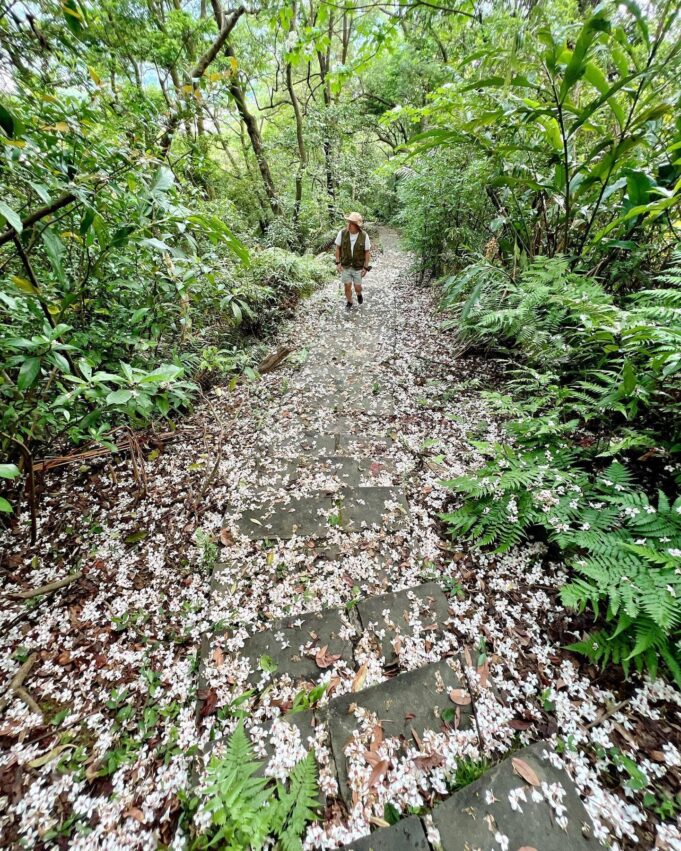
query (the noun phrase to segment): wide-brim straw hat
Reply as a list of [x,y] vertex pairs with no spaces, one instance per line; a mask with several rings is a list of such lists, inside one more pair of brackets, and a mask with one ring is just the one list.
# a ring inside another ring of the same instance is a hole
[[362,215],[358,212],[351,212],[344,217],[347,222],[351,222],[356,224],[361,227],[364,224]]

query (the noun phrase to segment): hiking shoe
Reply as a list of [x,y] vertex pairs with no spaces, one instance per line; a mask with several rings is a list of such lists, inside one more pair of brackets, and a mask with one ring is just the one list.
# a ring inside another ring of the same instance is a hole
[[352,309],[353,305],[352,302],[347,302],[346,306],[346,310],[348,310]]
[[360,305],[363,303],[363,294],[359,293],[357,295],[357,300]]

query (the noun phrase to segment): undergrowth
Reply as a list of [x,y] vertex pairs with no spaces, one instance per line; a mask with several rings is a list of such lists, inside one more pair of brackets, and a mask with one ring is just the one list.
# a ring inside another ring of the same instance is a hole
[[201,809],[210,816],[210,828],[195,835],[191,848],[195,850],[218,846],[229,851],[258,850],[275,842],[280,851],[299,851],[303,848],[301,838],[310,822],[318,817],[319,802],[316,764],[312,750],[294,766],[287,782],[273,781],[262,773],[263,763],[254,758],[252,747],[240,722],[229,739],[224,756],[213,756],[208,765]]
[[515,278],[487,261],[472,265],[459,275],[444,281],[444,305],[463,342],[515,358],[507,394],[487,393],[489,404],[505,419],[506,440],[493,444],[471,441],[487,460],[477,471],[445,483],[459,496],[458,506],[444,517],[452,534],[501,551],[517,545],[529,535],[541,534],[557,547],[574,574],[561,593],[563,604],[579,612],[592,611],[594,630],[570,647],[602,665],[618,663],[627,675],[633,669],[656,673],[661,662],[681,687],[681,463],[681,254],[677,253],[673,266],[658,278],[654,287],[636,293],[620,304],[594,279],[571,272],[566,258],[539,258]]

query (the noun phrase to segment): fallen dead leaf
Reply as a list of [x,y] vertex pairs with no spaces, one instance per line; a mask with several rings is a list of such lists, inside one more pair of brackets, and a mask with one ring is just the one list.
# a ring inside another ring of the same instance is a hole
[[440,754],[435,752],[431,754],[414,758],[414,764],[419,768],[425,770],[441,766],[444,762],[444,757]]
[[363,663],[360,667],[353,680],[351,688],[351,692],[359,692],[363,687],[367,675],[368,667],[367,663]]
[[511,761],[515,773],[519,775],[523,779],[532,786],[537,786],[541,784],[538,776],[534,769],[526,762],[518,757],[514,757]]
[[139,822],[141,824],[145,824],[145,819],[144,815],[140,809],[136,807],[132,806],[124,811],[124,816],[132,818]]
[[374,769],[382,760],[377,754],[370,750],[365,750],[364,755],[365,761]]
[[222,666],[224,662],[224,654],[221,648],[216,647],[213,652],[213,660],[215,664],[218,668]]
[[234,543],[234,537],[228,528],[222,528],[219,534],[219,539],[223,546],[228,546]]
[[328,654],[328,645],[325,645],[318,650],[315,656],[315,661],[318,667],[324,669],[329,667],[341,658],[341,654]]
[[465,706],[471,704],[471,696],[466,690],[462,689],[452,689],[449,693],[450,700],[456,704],[461,706]]
[[368,787],[371,788],[376,785],[383,778],[389,767],[389,760],[382,760],[377,763],[373,769],[368,782]]
[[205,717],[215,713],[217,706],[217,691],[213,688],[200,691],[197,696],[204,701],[200,711],[200,716]]

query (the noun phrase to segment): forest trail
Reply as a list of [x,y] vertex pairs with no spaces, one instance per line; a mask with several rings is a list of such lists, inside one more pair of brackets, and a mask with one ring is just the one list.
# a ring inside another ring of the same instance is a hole
[[[440,834],[443,849],[460,848],[463,835],[485,848],[551,847],[545,835],[534,839],[527,825],[554,830],[562,848],[582,848],[583,808],[559,762],[565,761],[599,837],[618,843],[640,823],[639,811],[590,754],[616,727],[644,731],[663,700],[674,706],[674,690],[657,679],[633,683],[623,704],[618,678],[601,675],[562,648],[580,634],[559,599],[565,568],[546,562],[544,545],[528,542],[503,555],[471,552],[448,535],[439,515],[452,506],[452,493],[441,482],[471,472],[482,460],[476,440],[497,441],[501,433],[480,391],[496,385],[491,362],[469,356],[454,358],[456,337],[441,328],[434,288],[413,286],[412,258],[400,249],[395,232],[381,230],[382,252],[366,281],[364,305],[347,314],[337,278],[304,300],[270,346],[288,345],[294,351],[279,369],[228,388],[216,385],[167,445],[147,445],[136,469],[124,453],[49,472],[42,485],[37,545],[7,530],[0,543],[11,555],[8,594],[60,579],[72,564],[82,566],[81,579],[28,607],[19,599],[5,604],[0,625],[8,647],[34,648],[24,686],[42,710],[34,714],[17,695],[8,706],[2,733],[8,745],[1,780],[14,805],[3,826],[6,845],[33,846],[64,822],[72,849],[181,847],[178,823],[191,786],[206,779],[194,751],[211,752],[232,733],[240,716],[269,774],[284,778],[311,743],[318,763],[325,816],[307,829],[304,848],[424,848]],[[540,756],[557,734],[575,744],[551,765]],[[473,821],[462,811],[477,807],[482,794],[491,819]],[[24,662],[7,654],[3,665],[9,682]],[[211,816],[202,808],[186,817],[205,828]]]
[[[409,259],[399,248],[396,232],[381,229],[382,254],[366,283],[364,305],[347,312],[335,281],[301,307],[294,342],[307,353],[299,368],[266,379],[285,388],[264,411],[251,475],[241,476],[225,513],[224,527],[235,545],[227,547],[212,576],[211,621],[226,624],[203,642],[200,677],[201,715],[248,695],[246,730],[269,775],[284,779],[311,746],[316,754],[326,817],[308,830],[305,848],[334,847],[354,839],[353,849],[408,849],[486,847],[587,849],[597,846],[587,813],[551,744],[540,742],[491,768],[519,729],[489,675],[500,659],[484,652],[486,630],[457,612],[464,555],[439,538],[438,512],[444,493],[432,478],[472,461],[461,444],[461,425],[476,414],[477,396],[457,400],[457,415],[420,413],[438,386],[436,358],[429,355],[426,328],[435,325],[427,294],[410,289]],[[483,777],[448,797],[446,780],[463,762]],[[256,564],[229,555],[246,540]],[[254,607],[245,584],[244,569],[253,577]],[[432,451],[448,432],[446,456]],[[399,812],[421,812],[389,826]],[[224,736],[208,752],[223,752]],[[492,424],[476,420],[475,427],[486,431]],[[374,825],[380,831],[361,839]]]

